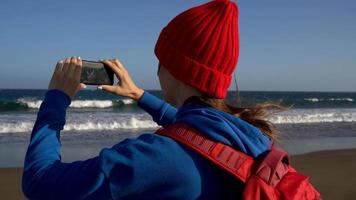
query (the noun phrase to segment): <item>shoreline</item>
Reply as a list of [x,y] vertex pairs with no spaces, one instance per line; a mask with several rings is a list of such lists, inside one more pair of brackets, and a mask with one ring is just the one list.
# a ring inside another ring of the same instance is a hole
[[[275,144],[284,149],[291,155],[298,155],[318,151],[356,148],[356,123],[343,123],[338,123],[297,124],[279,125],[280,135]],[[71,162],[77,160],[84,160],[98,155],[101,149],[110,147],[128,138],[134,138],[145,133],[151,133],[156,129],[130,129],[132,130],[94,131],[63,131],[61,134],[61,142],[62,146],[61,151],[63,162]],[[23,166],[24,157],[28,146],[30,135],[29,133],[9,133],[7,134],[0,134],[0,168],[10,168]]]
[[[292,166],[296,168],[301,173],[305,175],[310,176],[310,180],[315,187],[322,195],[323,199],[356,199],[356,195],[354,192],[354,185],[356,185],[356,177],[351,175],[356,167],[356,156],[356,148],[351,149],[329,150],[312,152],[304,154],[296,155],[291,156],[291,160]],[[3,199],[12,200],[25,199],[21,191],[21,182],[22,168],[0,168],[0,198]]]
[[[356,148],[356,137],[328,137],[324,138],[295,139],[283,140],[276,142],[276,146],[286,150],[291,156],[301,155],[315,152],[333,150],[351,149]],[[109,137],[110,141],[106,140],[99,141],[90,140],[79,143],[68,140],[63,140],[62,143],[61,153],[63,162],[72,162],[78,160],[85,160],[98,155],[103,148],[109,148],[125,138],[130,138],[135,137],[138,135],[121,134],[114,137]],[[17,168],[23,166],[24,157],[29,143],[19,142],[14,143],[0,143],[0,168]]]

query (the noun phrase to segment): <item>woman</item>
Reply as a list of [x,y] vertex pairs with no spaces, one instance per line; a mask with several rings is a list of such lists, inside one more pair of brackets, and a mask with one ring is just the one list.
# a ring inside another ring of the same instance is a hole
[[[145,133],[134,139],[127,139],[109,148],[102,149],[98,156],[87,160],[70,163],[61,163],[60,148],[60,133],[65,123],[66,110],[77,91],[86,86],[80,83],[81,59],[72,57],[58,62],[44,100],[39,110],[37,120],[34,126],[25,160],[22,185],[24,194],[31,199],[185,199],[229,199],[229,195],[236,198],[236,188],[240,183],[204,158],[170,138],[151,133]],[[99,86],[102,90],[136,100],[139,106],[150,114],[155,122],[163,127],[178,122],[183,122],[195,128],[207,137],[231,146],[256,158],[268,150],[271,144],[274,132],[272,125],[260,117],[263,109],[251,109],[247,110],[234,108],[224,102],[231,80],[232,74],[236,67],[239,51],[239,44],[237,20],[238,8],[234,2],[223,0],[216,0],[192,8],[176,16],[162,31],[156,44],[155,53],[159,61],[158,74],[165,101],[159,99],[135,85],[125,67],[117,60],[106,60],[102,61],[113,69],[120,82],[113,86]],[[228,188],[234,186],[234,190]]]

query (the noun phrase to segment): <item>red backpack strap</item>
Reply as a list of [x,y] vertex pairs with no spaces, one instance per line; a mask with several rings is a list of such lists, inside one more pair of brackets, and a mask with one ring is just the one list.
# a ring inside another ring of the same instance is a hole
[[272,147],[271,149],[268,153],[263,159],[261,163],[259,164],[257,169],[255,173],[268,184],[274,186],[276,186],[279,182],[289,170],[289,158],[288,154],[284,150],[278,149],[273,146]]
[[243,182],[245,182],[251,174],[252,168],[254,164],[254,159],[246,154],[236,150],[229,146],[221,143],[216,142],[202,136],[198,131],[187,125],[182,123],[176,123],[160,129],[155,132],[161,135],[167,136],[189,147],[205,157],[236,177]]

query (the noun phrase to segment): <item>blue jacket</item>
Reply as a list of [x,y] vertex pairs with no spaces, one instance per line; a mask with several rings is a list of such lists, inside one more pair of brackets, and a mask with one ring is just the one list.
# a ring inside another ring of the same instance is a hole
[[[109,148],[102,149],[98,156],[87,160],[68,163],[61,162],[60,147],[60,133],[65,123],[66,110],[71,102],[69,96],[58,90],[48,90],[39,110],[36,122],[33,129],[29,146],[26,154],[22,182],[22,188],[25,195],[31,199],[156,199],[180,199],[184,200],[197,199],[228,199],[229,186],[238,182],[201,156],[171,139],[166,137],[151,133],[145,133],[134,139],[127,139]],[[268,150],[271,143],[269,139],[255,127],[242,120],[224,112],[206,106],[189,103],[177,109],[146,91],[138,102],[138,106],[150,114],[157,124],[163,126],[176,122],[184,122],[199,130],[203,134],[213,139],[232,146],[254,157],[258,156]]]

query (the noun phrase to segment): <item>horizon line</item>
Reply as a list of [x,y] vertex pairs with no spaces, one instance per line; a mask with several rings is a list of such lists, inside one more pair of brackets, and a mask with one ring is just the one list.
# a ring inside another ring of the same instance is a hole
[[[356,91],[335,91],[317,90],[238,90],[238,92],[310,92],[323,93],[327,92],[338,93],[356,93]],[[0,88],[0,90],[49,90],[46,88]],[[163,91],[160,89],[145,89],[143,90],[156,91]],[[89,89],[81,89],[84,90],[98,90],[94,88],[93,89],[87,88]],[[236,92],[236,90],[228,90],[228,92]]]

